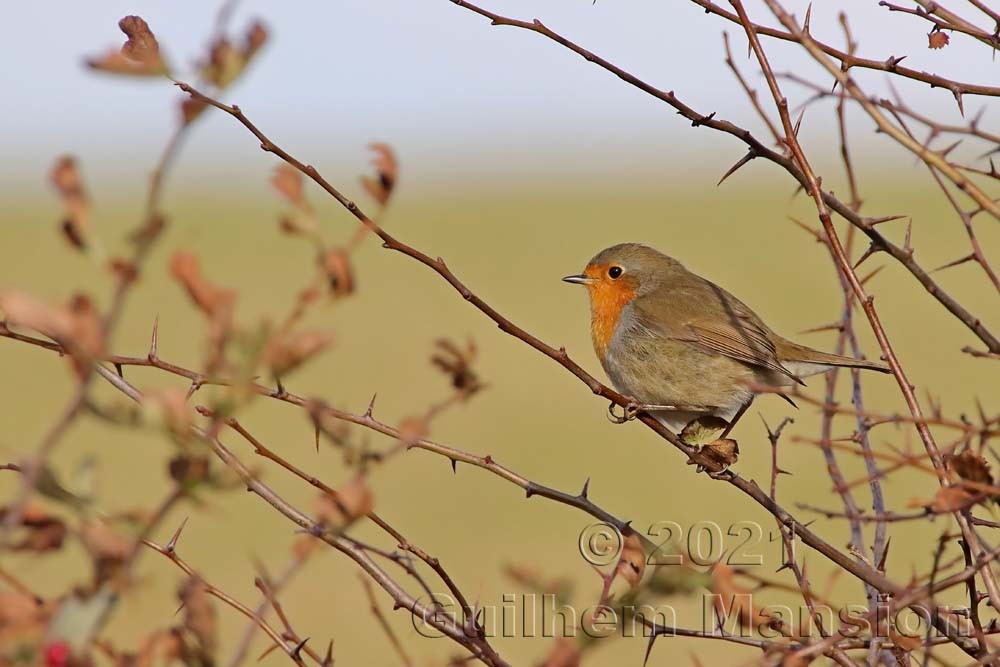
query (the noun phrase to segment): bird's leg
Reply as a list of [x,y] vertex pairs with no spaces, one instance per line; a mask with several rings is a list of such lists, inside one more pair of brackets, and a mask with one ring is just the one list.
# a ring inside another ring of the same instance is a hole
[[738,421],[749,408],[753,401],[753,396],[749,400],[740,407],[720,436],[718,438],[726,438],[735,426]]
[[621,414],[616,413],[615,409],[618,405],[614,402],[611,402],[608,408],[609,420],[617,424],[622,424],[635,419],[640,412],[646,412],[656,410],[677,410],[675,406],[669,405],[643,404],[630,397]]

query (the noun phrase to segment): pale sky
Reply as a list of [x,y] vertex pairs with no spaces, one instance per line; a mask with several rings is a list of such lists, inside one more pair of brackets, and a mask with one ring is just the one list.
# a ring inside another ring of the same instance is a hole
[[[223,98],[239,104],[266,131],[307,158],[355,173],[366,163],[365,143],[375,139],[392,143],[413,177],[446,182],[464,178],[522,177],[545,178],[556,167],[575,174],[640,171],[651,164],[657,172],[702,166],[716,174],[742,154],[736,141],[693,128],[670,109],[535,33],[492,26],[484,19],[445,0],[352,0],[278,3],[248,0],[239,4],[230,26],[239,34],[253,16],[264,20],[273,37],[248,73]],[[179,93],[166,82],[108,76],[88,71],[81,61],[123,43],[116,21],[128,13],[146,18],[180,76],[192,79],[190,65],[204,53],[217,5],[209,2],[146,0],[57,1],[10,4],[0,27],[2,49],[0,134],[3,156],[0,189],[45,187],[45,175],[55,155],[72,151],[95,176],[147,171],[173,122]],[[729,31],[739,65],[764,95],[764,82],[747,51],[742,31],[682,0],[480,0],[483,7],[514,17],[541,21],[700,109],[758,130],[760,125],[723,61],[722,30]],[[835,12],[849,6],[861,54],[873,58],[908,55],[907,66],[987,83],[1000,83],[1000,67],[984,48],[957,34],[943,51],[927,50],[927,25],[914,17],[890,14],[873,0],[816,1],[811,26],[818,39],[844,44]],[[216,114],[196,128],[184,155],[187,172],[245,160],[257,147],[231,120]],[[914,83],[900,87],[910,101],[929,106],[946,121],[960,121],[950,93]],[[820,69],[793,46],[765,39],[775,69],[817,77]],[[805,127],[830,136],[834,116],[818,106],[806,114]],[[871,91],[889,94],[882,72],[856,72]],[[763,4],[750,0],[748,10],[756,22],[775,24]],[[808,96],[801,88],[785,83],[792,105]],[[870,124],[858,115],[856,126],[870,149]],[[802,17],[806,2],[787,0],[786,5]],[[982,100],[966,99],[970,114],[982,106]]]

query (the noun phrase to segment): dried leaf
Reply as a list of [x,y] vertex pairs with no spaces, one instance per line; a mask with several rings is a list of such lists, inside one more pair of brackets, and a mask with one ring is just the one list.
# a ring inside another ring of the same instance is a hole
[[313,536],[308,534],[304,534],[296,538],[292,546],[292,553],[294,558],[298,560],[304,560],[310,556],[322,542]]
[[200,654],[209,659],[208,664],[211,664],[211,659],[215,654],[218,642],[218,625],[214,605],[204,582],[196,578],[190,578],[179,588],[178,595],[184,607],[184,628],[195,637]]
[[119,21],[119,28],[129,37],[121,49],[121,54],[132,60],[148,64],[156,64],[162,62],[158,43],[156,39],[145,20],[138,16],[132,15],[125,17]]
[[254,56],[267,41],[268,35],[266,28],[257,20],[248,29],[240,46],[236,47],[224,36],[217,38],[210,47],[209,57],[202,67],[202,77],[220,89],[225,88],[232,84],[245,70]]
[[338,297],[347,296],[355,290],[354,278],[348,253],[341,249],[331,249],[320,255],[320,266],[327,280],[333,295]]
[[303,186],[303,177],[301,172],[297,169],[286,163],[282,162],[275,169],[271,179],[271,183],[276,190],[282,195],[292,204],[297,207],[302,206],[305,202]]
[[201,74],[204,79],[210,82],[217,88],[225,88],[241,74],[243,64],[239,53],[231,44],[227,38],[223,36],[215,40],[210,46],[209,57],[202,70]]
[[941,31],[933,31],[928,34],[928,49],[941,49],[948,45],[950,41],[949,35]]
[[685,443],[693,445],[700,445],[710,443],[714,437],[715,434],[725,429],[729,425],[726,421],[718,417],[709,415],[697,418],[688,423],[682,430],[679,436]]
[[770,625],[771,617],[767,611],[754,605],[753,598],[751,591],[735,582],[733,568],[719,561],[712,569],[712,580],[711,589],[717,614],[722,618],[728,618],[735,615],[743,627],[757,628],[763,625]]
[[469,341],[464,349],[448,339],[439,339],[434,344],[441,352],[431,356],[431,363],[450,376],[451,386],[468,397],[480,390],[483,386],[472,366],[478,352],[473,342]]
[[6,318],[10,323],[23,326],[58,340],[68,338],[72,327],[71,318],[67,310],[45,304],[22,292],[8,290],[0,292],[0,311],[6,314]]
[[295,369],[330,345],[334,338],[330,332],[309,330],[291,334],[286,334],[279,332],[272,336],[265,349],[264,362],[271,370],[274,375],[280,377]]
[[398,166],[395,156],[391,148],[386,144],[377,142],[368,145],[375,154],[372,163],[376,171],[375,178],[364,176],[360,179],[365,190],[381,205],[385,206],[390,199],[397,178]]
[[922,507],[933,513],[947,513],[960,510],[968,507],[972,501],[974,495],[960,486],[950,486],[946,487],[940,487],[932,499],[928,501],[923,501],[919,499],[910,500],[909,507]]
[[65,210],[65,217],[61,225],[62,232],[71,245],[80,251],[87,248],[90,233],[89,212],[89,203],[77,165],[75,158],[67,154],[58,158],[50,173],[50,180],[58,191]]
[[198,261],[194,254],[186,251],[178,251],[172,258],[170,264],[171,273],[183,286],[196,306],[209,316],[214,316],[225,310],[229,309],[235,301],[235,292],[217,287],[209,282],[201,273]]
[[199,98],[187,97],[180,101],[179,107],[183,124],[189,125],[203,113],[208,107],[208,103]]
[[890,627],[888,634],[889,638],[895,646],[901,649],[905,652],[910,652],[919,649],[923,644],[923,638],[920,636],[915,636],[905,635]]
[[168,664],[182,656],[182,644],[180,638],[174,629],[154,631],[151,635],[144,639],[137,653],[121,655],[115,667],[157,667],[161,665]]
[[52,609],[52,605],[45,605],[34,596],[26,593],[0,591],[0,664],[15,667],[36,665],[41,663],[45,657],[41,654]]
[[9,322],[34,330],[59,342],[71,351],[76,372],[81,375],[92,360],[101,357],[104,353],[103,327],[95,307],[88,296],[80,294],[74,296],[67,307],[52,306],[39,301],[24,293],[13,291],[2,291],[0,295],[0,311],[4,312]]
[[248,59],[257,53],[263,46],[266,42],[269,36],[266,28],[262,22],[255,20],[250,26],[245,34],[244,52]]
[[144,394],[143,407],[150,422],[156,424],[161,425],[175,438],[182,442],[187,442],[191,436],[191,430],[194,423],[194,413],[189,403],[186,391],[178,387],[148,389]]
[[994,484],[989,464],[985,458],[968,448],[957,454],[953,454],[945,456],[945,462],[949,470],[963,480],[989,485]]
[[714,473],[722,472],[737,461],[739,452],[738,445],[735,440],[726,438],[716,440],[700,448],[688,458],[687,465],[697,465],[699,469]]
[[111,73],[139,76],[157,76],[167,74],[169,69],[160,51],[158,42],[146,22],[138,16],[127,16],[119,21],[119,27],[128,38],[119,51],[109,51],[105,55],[87,60],[87,65],[94,69]]
[[82,375],[92,359],[101,358],[105,352],[104,328],[99,314],[91,298],[84,294],[77,294],[72,297],[68,307],[71,328],[69,336],[77,363],[77,372]]
[[114,529],[108,522],[98,518],[91,518],[82,522],[79,527],[79,539],[86,550],[90,555],[95,567],[95,578],[97,582],[104,582],[114,577],[131,552],[133,545],[132,541]]
[[[68,530],[65,522],[37,506],[29,504],[22,510],[19,526],[24,529],[21,534],[21,539],[12,543],[10,547],[13,551],[28,551],[38,553],[43,553],[60,549],[63,543]],[[7,508],[0,508],[0,520],[5,520],[9,511]]]
[[111,270],[117,277],[120,283],[125,284],[129,284],[135,281],[138,276],[137,266],[132,262],[121,258],[112,258],[109,262],[109,266]]
[[34,596],[23,592],[0,592],[0,628],[37,615],[44,610],[40,600]]
[[336,498],[324,493],[320,495],[317,506],[317,517],[319,521],[338,530],[342,530],[358,519],[370,513],[373,507],[373,495],[364,478],[359,476],[337,491]]
[[636,533],[630,531],[624,541],[620,557],[615,569],[615,573],[620,576],[634,588],[638,585],[642,578],[647,560],[641,541]]
[[168,464],[168,471],[171,478],[183,486],[189,488],[208,479],[210,467],[208,457],[204,456],[184,455],[183,454],[172,458]]
[[414,417],[413,416],[402,419],[397,428],[399,435],[399,439],[408,446],[427,436],[429,432],[429,426],[425,417]]

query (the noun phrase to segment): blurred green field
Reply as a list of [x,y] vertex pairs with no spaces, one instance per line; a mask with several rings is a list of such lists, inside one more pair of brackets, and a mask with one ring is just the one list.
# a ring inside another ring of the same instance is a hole
[[[749,519],[771,530],[774,520],[729,487],[699,475],[672,449],[639,424],[613,425],[605,418],[606,405],[561,368],[498,330],[429,270],[368,240],[356,255],[357,295],[314,310],[307,323],[336,332],[334,348],[287,381],[288,388],[360,412],[377,391],[376,416],[393,423],[448,395],[446,380],[427,361],[435,338],[474,339],[488,390],[434,422],[432,438],[494,459],[540,483],[575,492],[589,476],[591,499],[639,527],[667,519],[686,527],[705,520],[725,526]],[[788,220],[791,214],[813,225],[816,217],[803,196],[790,202],[788,182],[771,169],[717,189],[712,182],[676,177],[636,188],[488,187],[429,195],[402,188],[384,223],[407,242],[445,259],[458,276],[500,311],[548,343],[565,346],[574,358],[603,379],[590,346],[586,294],[558,280],[579,270],[596,250],[620,241],[648,242],[736,293],[778,331],[818,348],[833,347],[834,333],[792,334],[836,320],[841,310],[839,287],[826,250]],[[372,473],[377,510],[416,543],[442,560],[469,596],[482,605],[501,605],[503,593],[520,591],[501,571],[508,563],[529,563],[545,575],[569,575],[576,583],[574,602],[580,609],[596,603],[601,583],[578,553],[577,536],[592,520],[571,509],[532,497],[487,473],[414,450]],[[119,353],[144,354],[154,316],[159,316],[159,351],[164,359],[197,366],[202,322],[165,267],[178,248],[195,251],[211,281],[239,289],[238,318],[244,324],[282,315],[313,270],[310,246],[278,232],[276,220],[283,205],[262,187],[258,191],[170,192],[164,206],[170,225],[133,295],[113,347]],[[975,400],[996,408],[997,376],[989,360],[974,360],[959,349],[978,342],[897,266],[877,255],[861,268],[887,267],[869,284],[888,332],[920,393],[940,398],[947,415],[975,414]],[[180,553],[209,580],[245,603],[256,604],[253,558],[278,573],[289,559],[294,527],[254,496],[237,491],[202,495],[203,507],[179,507],[154,536],[162,542],[189,515]],[[321,552],[281,597],[297,629],[321,648],[332,637],[337,664],[399,664],[371,615],[353,563],[329,549]],[[69,249],[56,232],[59,205],[53,200],[23,200],[8,192],[0,235],[0,288],[16,287],[55,301],[83,289],[105,304],[112,282],[100,266]],[[54,461],[67,477],[88,457],[98,458],[100,508],[108,512],[156,503],[168,489],[165,466],[172,447],[160,434],[115,428],[85,417],[64,437]],[[47,352],[0,339],[0,459],[15,460],[28,454],[73,388],[65,364]],[[929,268],[967,253],[963,230],[938,191],[901,180],[879,188],[868,185],[867,213],[911,213],[917,258]],[[768,397],[754,406],[771,425],[793,413],[782,444],[778,500],[791,509],[800,501],[839,510],[819,451],[792,438],[818,434],[818,412]],[[147,633],[172,621],[181,573],[163,558],[149,553],[140,564],[139,583],[116,609],[106,634],[121,648],[135,648]],[[308,421],[291,406],[258,399],[243,416],[245,426],[294,462],[336,487],[350,476],[338,452],[324,444],[316,454]],[[84,552],[73,542],[61,554],[38,557],[4,556],[5,566],[46,595],[89,577]],[[893,525],[888,573],[901,583],[927,564],[945,521]],[[752,648],[678,638],[658,642],[649,665],[690,664],[689,653],[712,665],[741,663],[757,656]],[[973,264],[939,274],[942,283],[995,330],[1000,322],[988,284]],[[749,413],[734,433],[742,448],[738,471],[766,486],[770,453],[759,417]],[[109,250],[142,213],[139,192],[100,203],[95,224]],[[441,664],[457,650],[447,639],[422,639],[402,611],[390,620],[419,665]],[[312,508],[313,492],[303,484],[253,458],[244,442],[228,437],[232,449],[262,469],[268,482],[302,508]],[[908,472],[885,484],[891,508],[934,495],[932,477]],[[551,639],[499,638],[493,644],[513,665],[533,664],[551,648]],[[641,664],[647,642],[628,638],[597,649],[589,665]],[[866,377],[868,409],[906,412],[891,377]],[[312,191],[329,242],[349,239],[355,222]],[[876,448],[920,446],[912,432],[884,426],[872,435]],[[245,618],[220,607],[224,660],[245,626]],[[814,527],[839,547],[849,541],[845,522],[821,519]],[[701,628],[700,601],[678,599],[679,624]],[[832,596],[839,601],[863,601],[861,585],[841,577]],[[143,389],[175,383],[169,376],[136,370],[128,376]],[[807,558],[810,579],[822,590],[831,569],[812,553]],[[763,575],[775,577],[780,553],[776,542],[763,544]],[[1000,232],[988,227],[979,231],[987,251],[1000,247]],[[371,526],[357,526],[356,536],[392,548]],[[861,317],[862,344],[871,357],[879,351]],[[11,496],[17,478],[6,472],[0,479],[3,497]],[[860,461],[844,459],[848,480],[862,475]],[[393,445],[382,437],[354,432],[377,448]],[[98,384],[100,400],[124,403],[124,399]],[[842,418],[835,433],[849,436],[854,423]],[[890,236],[901,240],[905,223],[891,223]],[[807,391],[821,397],[823,380],[816,378]],[[793,600],[768,591],[764,601]],[[859,504],[870,506],[864,488],[858,488]],[[285,658],[275,653],[263,663],[282,664]],[[268,645],[258,636],[252,657]]]

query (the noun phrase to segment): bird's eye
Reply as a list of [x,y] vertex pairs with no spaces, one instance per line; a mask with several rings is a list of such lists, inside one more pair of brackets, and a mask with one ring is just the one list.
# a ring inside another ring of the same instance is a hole
[[616,279],[620,277],[623,273],[622,267],[618,266],[613,266],[608,269],[608,276],[612,279]]

